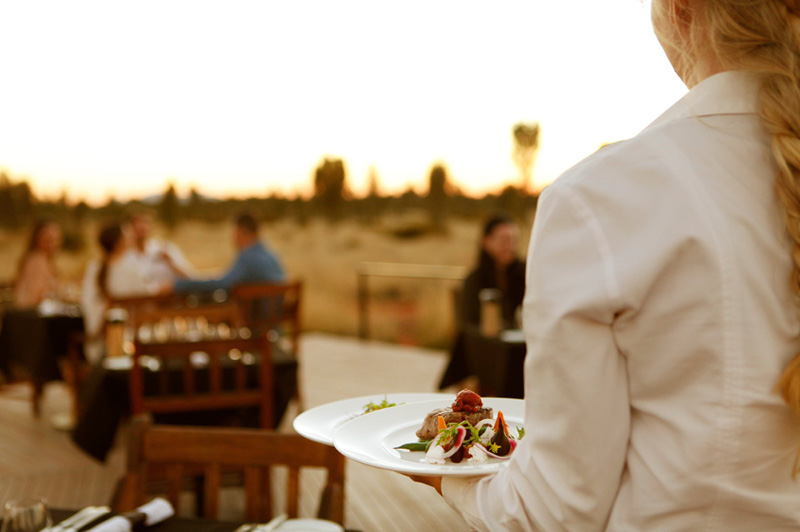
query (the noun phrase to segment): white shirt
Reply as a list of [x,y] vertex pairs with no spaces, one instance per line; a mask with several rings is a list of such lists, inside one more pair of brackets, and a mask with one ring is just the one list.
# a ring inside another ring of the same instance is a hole
[[443,479],[444,496],[477,530],[612,531],[779,531],[800,529],[800,484],[790,477],[800,439],[800,424],[773,390],[781,371],[800,349],[798,313],[790,287],[790,246],[773,186],[776,172],[767,135],[756,116],[757,80],[748,74],[728,72],[706,79],[634,139],[604,148],[561,176],[541,197],[530,246],[523,317],[528,351],[525,367],[527,433],[504,472],[482,479]]
[[152,238],[147,240],[143,252],[133,246],[127,253],[131,260],[135,261],[140,272],[146,282],[160,285],[164,285],[176,279],[175,273],[163,256],[166,253],[174,264],[184,272],[191,275],[194,269],[178,247],[171,243]]
[[[100,266],[100,261],[94,260],[87,267],[83,280],[81,296],[81,303],[84,326],[88,339],[84,348],[86,359],[94,363],[102,357],[103,339],[98,337],[103,327],[107,305],[107,301],[101,292],[98,282]],[[106,276],[106,290],[111,298],[121,298],[148,295],[156,293],[158,289],[158,284],[146,282],[138,263],[128,252],[109,264]]]

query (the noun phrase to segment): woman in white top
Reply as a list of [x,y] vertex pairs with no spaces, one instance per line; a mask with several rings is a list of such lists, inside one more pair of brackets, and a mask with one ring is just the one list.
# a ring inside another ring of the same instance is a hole
[[653,26],[675,69],[691,91],[634,139],[604,148],[566,173],[542,194],[530,246],[523,320],[527,339],[525,435],[505,470],[491,477],[428,479],[476,530],[611,531],[795,531],[800,529],[800,482],[793,478],[800,439],[800,420],[783,399],[798,410],[800,387],[798,375],[800,266],[800,4],[787,0],[653,0]]
[[146,282],[137,262],[127,252],[133,243],[129,225],[115,223],[103,227],[100,233],[99,242],[104,255],[100,261],[93,261],[88,267],[84,277],[82,295],[82,306],[86,333],[89,340],[85,348],[87,359],[95,363],[102,355],[102,340],[101,335],[106,311],[109,299],[131,297],[154,294],[159,291],[159,286]]

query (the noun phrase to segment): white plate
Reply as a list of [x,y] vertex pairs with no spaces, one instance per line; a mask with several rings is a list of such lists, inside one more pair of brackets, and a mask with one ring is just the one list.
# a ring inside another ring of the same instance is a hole
[[344,528],[334,522],[320,519],[310,519],[300,518],[298,519],[290,519],[286,521],[277,528],[276,531],[283,532],[344,532]]
[[[508,461],[490,458],[485,462],[470,462],[465,460],[460,463],[432,464],[424,462],[424,453],[403,451],[395,449],[400,445],[417,441],[416,433],[428,413],[435,408],[450,406],[451,400],[435,400],[399,406],[375,412],[367,416],[362,416],[340,427],[334,435],[334,446],[344,455],[361,463],[375,467],[410,474],[438,476],[469,476],[495,473],[507,465]],[[524,401],[520,399],[498,398],[483,398],[484,407],[492,407],[495,418],[501,410],[512,434],[516,435],[516,427],[523,426],[524,416]]]
[[293,427],[298,433],[307,438],[328,445],[333,445],[333,437],[336,430],[344,424],[358,417],[363,413],[365,405],[371,402],[377,404],[381,403],[385,399],[389,402],[406,404],[423,401],[436,400],[450,401],[450,405],[455,399],[455,394],[431,393],[391,393],[364,396],[342,400],[326,404],[304,411],[293,420]]

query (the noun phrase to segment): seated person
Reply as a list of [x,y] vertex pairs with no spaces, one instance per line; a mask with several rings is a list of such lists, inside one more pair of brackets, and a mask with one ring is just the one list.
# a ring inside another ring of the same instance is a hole
[[181,251],[176,245],[151,236],[152,222],[151,218],[147,213],[136,211],[127,218],[133,234],[133,245],[129,248],[128,253],[137,264],[143,276],[146,281],[161,284],[167,284],[179,278],[193,277],[193,268]]
[[175,280],[173,287],[175,292],[182,293],[204,293],[219,290],[229,290],[237,284],[245,283],[266,282],[280,283],[284,281],[283,268],[274,253],[260,242],[257,220],[251,214],[241,214],[236,218],[234,233],[234,243],[239,252],[237,259],[227,273],[218,278],[205,280],[179,279]]
[[[520,231],[512,218],[502,213],[488,219],[484,224],[477,266],[465,279],[460,298],[460,306],[457,310],[461,327],[479,327],[481,319],[481,309],[480,292],[485,289],[498,290],[502,310],[503,328],[515,328],[519,326],[516,314],[522,303],[525,289],[525,263],[516,256]],[[463,331],[459,331],[451,351],[450,362],[440,382],[440,388],[445,388],[462,380],[467,377],[464,356]]]
[[54,260],[55,255],[61,247],[61,230],[58,224],[52,221],[43,220],[38,222],[34,225],[28,245],[19,262],[17,278],[14,285],[13,297],[15,306],[22,308],[35,308],[46,298],[55,296],[58,285],[58,276]]
[[102,259],[91,261],[84,276],[81,299],[87,342],[85,346],[85,356],[91,362],[95,362],[103,356],[103,341],[102,334],[106,310],[111,299],[153,295],[162,290],[163,286],[146,280],[137,262],[128,252],[133,243],[130,226],[126,224],[112,223],[102,227],[99,237],[99,242],[103,252]]
[[463,324],[479,326],[481,319],[481,311],[480,292],[486,288],[498,290],[503,311],[503,328],[512,329],[519,327],[516,317],[517,310],[522,304],[522,299],[525,294],[525,263],[517,258],[517,248],[519,244],[519,228],[510,217],[501,214],[492,217],[484,224],[480,250],[478,254],[478,266],[464,279],[464,287],[461,294],[461,319]]

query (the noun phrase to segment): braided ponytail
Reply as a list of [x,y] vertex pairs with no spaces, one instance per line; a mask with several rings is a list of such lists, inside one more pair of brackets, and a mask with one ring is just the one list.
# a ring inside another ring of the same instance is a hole
[[[763,43],[751,56],[756,66],[761,66],[762,79],[759,96],[759,118],[771,137],[771,149],[777,168],[775,187],[777,198],[783,207],[786,230],[792,245],[791,254],[793,266],[789,281],[791,289],[800,302],[800,22],[793,2],[768,0],[763,3],[762,25],[766,26],[761,33],[768,42]],[[776,384],[776,390],[791,409],[800,416],[800,352],[787,366]],[[800,473],[800,452],[795,463],[793,475]]]
[[[759,116],[764,127],[771,137],[771,151],[776,164],[775,189],[777,198],[783,207],[787,233],[792,244],[791,254],[793,266],[789,284],[800,306],[800,0],[706,0],[698,4],[699,8],[689,15],[701,18],[700,23],[693,24],[687,41],[676,49],[706,45],[714,55],[719,71],[742,70],[754,73],[760,77]],[[787,366],[776,384],[776,390],[792,410],[800,416],[800,352]],[[667,16],[665,2],[654,3],[660,16]],[[792,474],[800,473],[800,451]],[[696,79],[697,72],[690,72],[688,77]],[[689,65],[696,69],[701,65]]]

